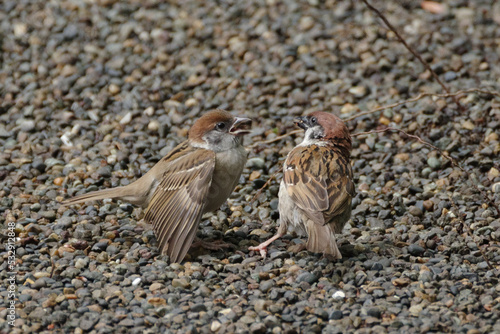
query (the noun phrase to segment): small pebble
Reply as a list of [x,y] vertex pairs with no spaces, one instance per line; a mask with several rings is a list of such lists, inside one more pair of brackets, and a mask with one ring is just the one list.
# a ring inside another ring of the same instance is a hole
[[117,95],[116,94],[120,93],[121,90],[119,86],[115,84],[110,84],[108,88],[109,93],[113,95]]
[[343,300],[345,297],[345,293],[343,291],[339,290],[334,293],[333,292],[332,298],[335,300]]

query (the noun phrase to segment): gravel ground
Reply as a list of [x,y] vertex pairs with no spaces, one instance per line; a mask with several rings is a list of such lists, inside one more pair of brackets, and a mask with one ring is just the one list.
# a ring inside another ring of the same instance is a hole
[[[293,129],[293,117],[317,110],[333,111],[345,118],[375,107],[408,99],[423,92],[442,93],[440,86],[360,1],[221,1],[147,1],[85,0],[51,1],[1,1],[0,6],[0,218],[3,244],[7,246],[9,222],[21,239],[16,243],[16,326],[8,325],[8,252],[1,250],[0,325],[1,332],[182,333],[423,333],[427,332],[500,333],[499,215],[459,169],[454,168],[439,153],[399,134],[380,133],[355,137],[352,155],[357,195],[353,203],[353,217],[339,238],[344,259],[334,262],[305,251],[295,254],[286,249],[300,240],[290,234],[272,245],[267,260],[246,249],[273,235],[277,225],[277,193],[281,174],[252,202],[257,190],[279,169],[288,151],[302,138],[292,136],[270,145],[254,146],[239,186],[225,207],[202,220],[199,236],[205,239],[222,239],[236,247],[215,252],[195,248],[182,264],[169,264],[168,257],[159,256],[152,228],[141,221],[142,211],[126,203],[107,202],[70,209],[60,207],[59,200],[80,192],[128,184],[142,174],[185,137],[192,121],[204,111],[217,106],[254,119],[254,133],[245,139],[246,144],[272,139]],[[500,91],[500,5],[489,0],[449,0],[440,15],[423,11],[418,1],[377,1],[379,7],[453,91],[477,87]],[[480,189],[498,203],[500,199],[500,98],[472,92],[459,98],[466,110],[460,111],[450,98],[427,98],[348,122],[352,134],[391,125],[417,135],[452,154],[475,177]],[[463,215],[462,221],[455,215],[449,195]]]

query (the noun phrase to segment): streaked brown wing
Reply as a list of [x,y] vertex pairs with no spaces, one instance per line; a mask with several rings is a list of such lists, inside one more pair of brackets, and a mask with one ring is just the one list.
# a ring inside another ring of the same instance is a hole
[[181,155],[171,163],[161,178],[158,186],[153,194],[150,202],[146,210],[145,220],[152,224],[158,240],[160,252],[169,255],[172,262],[179,262],[184,258],[191,245],[197,230],[203,211],[205,198],[210,187],[215,163],[215,152],[208,150],[187,148],[192,151]]
[[[329,223],[338,216],[343,214],[346,209],[350,208],[352,196],[354,196],[354,186],[352,180],[352,172],[348,157],[344,157],[336,148],[312,145],[308,147],[297,147],[290,153],[287,159],[284,174],[284,179],[288,193],[292,199],[304,212],[309,218],[318,223],[322,224]],[[307,160],[306,157],[312,157]]]
[[[321,159],[319,146],[311,146],[309,147],[297,147],[291,151],[286,160],[283,179],[289,196],[304,212],[313,221],[324,224],[324,218],[322,212],[328,209],[329,204],[326,180],[324,176],[325,172],[319,163],[315,163],[312,161]],[[305,158],[312,154],[312,159]]]
[[333,223],[334,227],[336,233],[340,233],[344,225],[350,217],[352,200],[355,195],[354,186],[352,179],[352,171],[351,166],[348,160],[344,160],[341,156],[335,155],[337,159],[335,164],[329,168],[333,171],[332,175],[335,175],[328,184],[328,192],[330,207],[324,214],[326,223]]

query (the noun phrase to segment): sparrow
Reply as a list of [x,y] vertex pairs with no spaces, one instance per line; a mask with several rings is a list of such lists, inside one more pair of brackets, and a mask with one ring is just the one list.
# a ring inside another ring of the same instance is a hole
[[265,257],[267,246],[290,230],[302,235],[307,235],[306,250],[313,252],[327,254],[336,259],[342,258],[336,242],[335,233],[340,233],[351,214],[351,203],[355,193],[350,161],[351,139],[348,129],[342,120],[333,114],[318,111],[296,119],[296,124],[305,131],[304,140],[289,153],[284,163],[283,176],[278,194],[279,198],[279,204],[280,224],[276,235],[256,247],[250,247],[249,250],[258,251]]
[[226,111],[218,109],[206,113],[195,122],[188,132],[188,139],[176,147],[151,168],[145,175],[127,186],[97,191],[81,195],[66,200],[61,204],[66,205],[101,199],[119,199],[145,208],[145,221],[151,223],[158,240],[159,250],[170,257],[171,262],[178,262],[182,261],[194,240],[202,215],[218,209],[227,199],[237,184],[246,162],[248,153],[242,145],[242,135],[249,133],[250,119],[235,117]]

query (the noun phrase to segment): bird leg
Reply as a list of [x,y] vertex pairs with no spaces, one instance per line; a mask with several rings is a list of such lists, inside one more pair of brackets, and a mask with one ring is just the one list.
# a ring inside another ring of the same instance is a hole
[[191,248],[202,247],[209,250],[220,250],[224,248],[235,248],[235,245],[227,243],[225,243],[221,240],[209,241],[198,239],[191,244]]
[[249,250],[254,251],[259,251],[262,257],[265,258],[267,253],[267,246],[268,246],[274,241],[278,239],[284,235],[284,233],[278,232],[278,233],[266,241],[257,246],[253,246],[249,247]]

